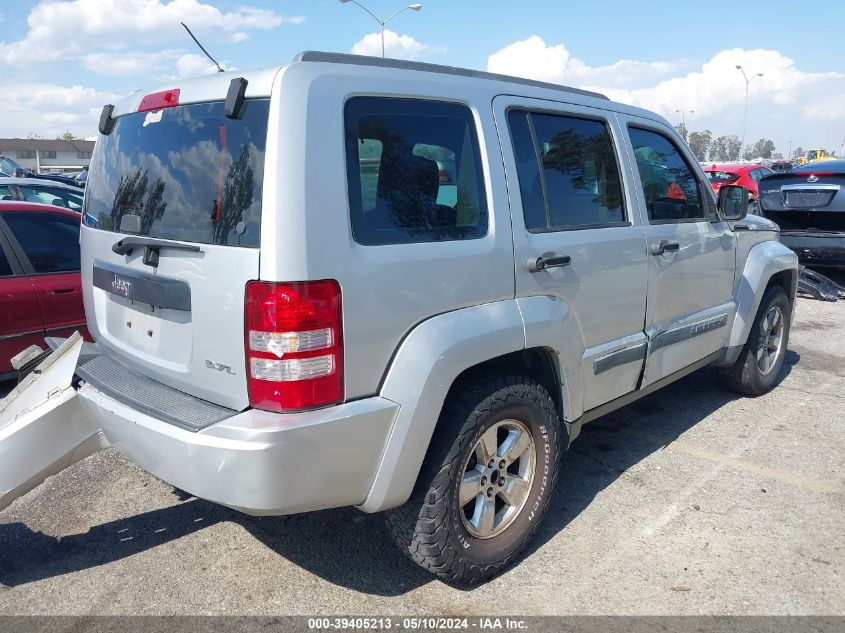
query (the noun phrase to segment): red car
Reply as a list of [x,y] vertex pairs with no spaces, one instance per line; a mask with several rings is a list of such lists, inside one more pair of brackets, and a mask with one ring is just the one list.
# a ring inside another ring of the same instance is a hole
[[702,167],[712,186],[717,195],[722,185],[730,184],[742,186],[749,190],[749,201],[756,201],[759,196],[758,182],[762,177],[774,173],[770,169],[761,164],[750,163],[746,164],[734,163],[702,163]]
[[44,345],[44,336],[68,336],[76,329],[88,338],[81,291],[79,242],[80,214],[65,208],[26,202],[0,201],[0,380],[12,378],[15,374],[10,361],[11,357],[32,344]]

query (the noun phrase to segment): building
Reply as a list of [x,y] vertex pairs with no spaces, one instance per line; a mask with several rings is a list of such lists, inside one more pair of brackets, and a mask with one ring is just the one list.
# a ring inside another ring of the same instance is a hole
[[77,172],[88,167],[91,157],[95,142],[75,139],[70,141],[41,139],[12,139],[0,138],[0,156],[5,156],[15,161],[24,167],[40,173],[52,172]]

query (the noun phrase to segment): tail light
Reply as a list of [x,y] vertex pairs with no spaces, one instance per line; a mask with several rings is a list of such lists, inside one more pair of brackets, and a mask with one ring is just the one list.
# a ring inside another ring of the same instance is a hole
[[343,395],[342,321],[340,285],[334,280],[309,282],[279,283],[252,281],[247,283],[245,301],[245,340],[247,373],[250,402],[253,407],[277,412],[310,409],[340,403]]
[[179,105],[180,89],[177,88],[155,93],[148,94],[143,97],[140,103],[137,112],[143,112],[177,106]]

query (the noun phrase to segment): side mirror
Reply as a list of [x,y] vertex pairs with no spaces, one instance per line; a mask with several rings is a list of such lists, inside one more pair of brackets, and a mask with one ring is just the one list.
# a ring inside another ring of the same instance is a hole
[[746,217],[748,210],[748,193],[746,188],[738,185],[723,185],[720,189],[718,199],[718,209],[720,217],[724,220],[731,221],[739,221]]

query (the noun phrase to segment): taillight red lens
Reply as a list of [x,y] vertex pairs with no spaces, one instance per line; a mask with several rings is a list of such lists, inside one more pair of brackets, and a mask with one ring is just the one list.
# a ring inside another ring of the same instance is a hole
[[172,89],[160,92],[148,94],[143,97],[137,111],[140,112],[178,106],[179,104],[180,89]]
[[342,318],[340,285],[334,280],[309,282],[278,283],[253,281],[246,285],[245,308],[245,343],[248,384],[251,406],[272,411],[291,411],[315,408],[338,403],[343,399]]

